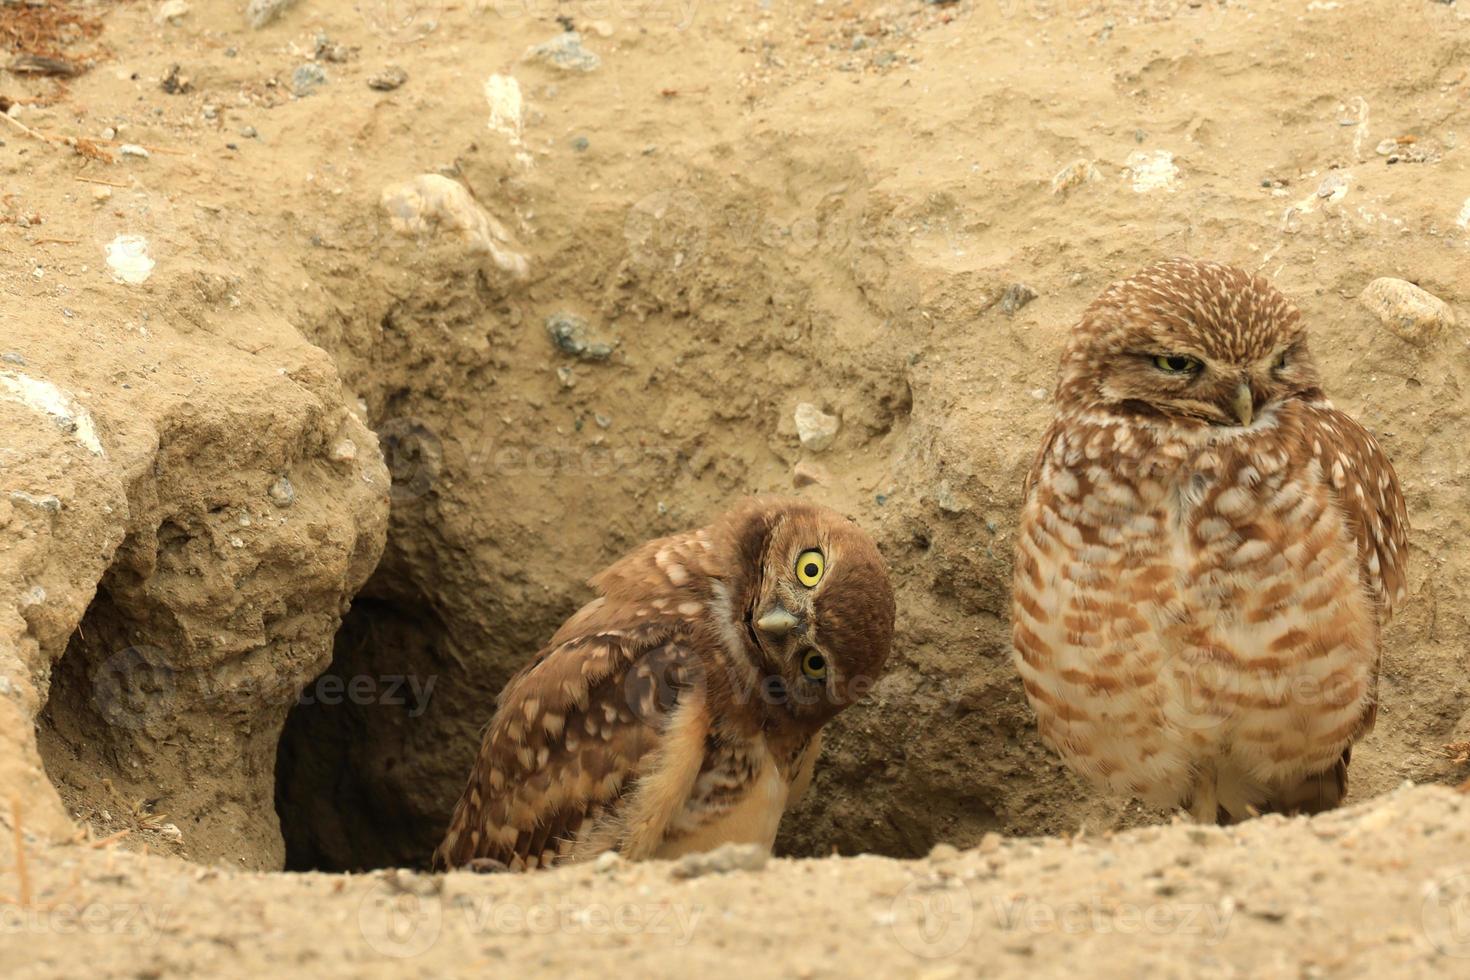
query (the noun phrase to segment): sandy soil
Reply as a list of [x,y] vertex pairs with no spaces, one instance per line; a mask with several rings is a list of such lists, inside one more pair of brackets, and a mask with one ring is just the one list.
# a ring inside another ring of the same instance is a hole
[[[14,69],[0,75],[9,122],[0,131],[0,371],[56,385],[74,408],[0,402],[0,795],[21,801],[33,883],[26,917],[0,919],[0,959],[43,975],[240,971],[276,961],[330,973],[589,968],[611,951],[654,974],[740,963],[742,972],[827,975],[873,966],[936,977],[1078,968],[1284,975],[1451,970],[1464,951],[1464,798],[1436,788],[1374,800],[1404,783],[1463,782],[1470,731],[1467,409],[1470,242],[1470,11],[1434,2],[897,2],[573,3],[302,0],[256,30],[235,3],[192,0],[182,12],[143,2],[75,7],[79,26],[44,50],[88,69],[64,82]],[[1020,481],[1044,425],[1062,331],[1104,284],[1163,254],[1218,257],[1269,274],[1308,314],[1332,396],[1377,433],[1400,469],[1414,526],[1410,603],[1386,635],[1380,725],[1354,756],[1354,814],[1217,831],[1125,829],[1169,818],[1088,792],[1039,743],[1006,654],[1007,581]],[[800,491],[855,514],[877,535],[900,588],[899,649],[882,689],[833,725],[815,788],[782,830],[781,854],[888,856],[777,862],[764,870],[673,881],[669,867],[578,870],[525,880],[267,873],[420,866],[443,826],[498,686],[587,595],[582,579],[643,538],[698,523],[742,492],[791,489],[800,471],[817,477]],[[1433,337],[1400,337],[1356,299],[1380,275],[1412,280],[1451,305],[1460,325]],[[409,228],[383,192],[428,173],[462,187],[468,227]],[[418,902],[442,924],[423,952],[372,917]],[[799,402],[841,418],[830,449],[803,447],[793,418]],[[592,351],[557,346],[544,325],[562,313],[584,319]],[[685,944],[638,917],[666,908],[700,916]],[[487,910],[558,908],[571,908],[549,928],[486,919]],[[60,909],[99,903],[107,929],[71,929]],[[953,951],[938,920],[967,908],[973,922]],[[602,908],[639,920],[627,929],[592,930]],[[5,863],[0,890],[22,897],[14,863]],[[35,24],[6,5],[0,26]],[[1017,925],[1011,901],[1042,910]]]

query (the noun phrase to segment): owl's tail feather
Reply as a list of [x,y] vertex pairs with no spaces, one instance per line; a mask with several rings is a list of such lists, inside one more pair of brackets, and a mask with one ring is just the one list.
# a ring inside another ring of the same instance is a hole
[[1328,769],[1306,777],[1298,783],[1276,792],[1260,808],[1261,812],[1280,813],[1286,815],[1308,815],[1321,813],[1335,808],[1340,805],[1347,793],[1348,783],[1348,767],[1351,760],[1351,746],[1347,746],[1340,758]]

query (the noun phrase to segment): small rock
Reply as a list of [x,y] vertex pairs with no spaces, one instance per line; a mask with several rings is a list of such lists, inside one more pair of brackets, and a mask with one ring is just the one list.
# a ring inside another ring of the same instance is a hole
[[608,416],[601,413],[595,413],[594,418],[595,424],[600,428],[605,430],[610,428],[612,424],[612,419]]
[[1433,339],[1443,331],[1456,325],[1453,311],[1445,302],[1419,287],[1400,279],[1385,277],[1374,280],[1367,286],[1359,297],[1362,304],[1378,316],[1382,323],[1397,336],[1410,343],[1421,344]]
[[166,839],[175,843],[183,843],[183,834],[179,827],[172,823],[167,823],[159,826],[159,834]]
[[249,0],[245,13],[247,22],[253,30],[265,27],[277,18],[284,11],[295,4],[296,0]]
[[139,285],[147,281],[155,267],[156,263],[148,254],[149,244],[147,238],[137,235],[123,235],[119,234],[106,247],[106,261],[115,281],[132,285]]
[[546,331],[556,347],[565,353],[573,355],[583,360],[602,361],[610,357],[614,348],[608,343],[592,339],[590,328],[586,320],[579,316],[565,312],[558,312],[547,318]]
[[1007,315],[1012,315],[1036,298],[1037,294],[1032,288],[1023,283],[1017,282],[1009,285],[1003,294],[1000,305],[1003,313]]
[[289,507],[295,502],[296,494],[293,485],[288,476],[281,476],[269,487],[268,494],[278,507],[285,508]]
[[951,514],[961,514],[970,510],[969,505],[957,496],[950,485],[948,480],[941,480],[936,488],[934,496],[937,505],[941,511]]
[[159,7],[155,14],[155,22],[162,24],[167,23],[172,24],[189,13],[190,6],[187,0],[166,0]]
[[577,31],[567,31],[547,42],[534,46],[527,50],[525,57],[532,60],[538,60],[563,70],[570,71],[590,72],[600,67],[600,57],[583,47],[581,36]]
[[832,479],[830,472],[824,467],[819,464],[808,461],[803,461],[796,464],[793,470],[793,485],[798,488],[811,485],[829,485]]
[[614,851],[608,851],[598,855],[593,864],[594,871],[605,874],[613,872],[621,868],[624,862],[620,855]]
[[852,38],[851,45],[851,49],[855,51],[869,47],[869,40],[865,35],[857,34]]
[[1138,193],[1146,193],[1158,190],[1173,191],[1178,183],[1179,170],[1174,161],[1174,156],[1171,152],[1163,150],[1145,151],[1139,150],[1130,154],[1125,163],[1125,173],[1131,183],[1132,189]]
[[124,144],[119,147],[119,153],[123,156],[148,159],[151,155],[147,149],[137,144]]
[[315,59],[332,63],[345,63],[352,57],[352,49],[341,43],[332,41],[325,34],[318,34],[315,40]]
[[357,447],[351,439],[341,439],[333,446],[330,453],[330,459],[335,462],[343,463],[355,460],[357,456]]
[[1064,195],[1074,188],[1085,183],[1098,180],[1101,176],[1093,162],[1085,159],[1079,159],[1069,164],[1055,175],[1051,184],[1052,193]]
[[829,415],[810,403],[801,403],[796,406],[794,418],[801,445],[812,452],[822,452],[831,446],[835,439],[840,426],[840,420],[837,416]]
[[690,879],[712,874],[728,873],[734,871],[761,871],[769,861],[769,852],[765,849],[751,844],[725,844],[711,851],[687,854],[676,863],[671,872],[672,877],[680,879]]
[[27,361],[23,356],[14,352],[6,352],[0,355],[0,361],[19,366],[27,366]]
[[9,496],[12,501],[18,501],[38,508],[53,514],[59,513],[62,508],[62,504],[58,497],[52,494],[34,495],[24,491],[11,491]]
[[960,855],[960,850],[952,844],[940,842],[931,849],[927,859],[932,863],[946,863],[957,859]]
[[557,367],[556,371],[560,385],[564,389],[570,389],[575,387],[576,380],[572,370],[569,366],[564,365]]
[[402,86],[408,79],[407,71],[396,65],[387,65],[368,79],[367,83],[369,88],[378,91],[392,91]]
[[590,146],[590,140],[585,136],[578,136],[572,140],[571,145],[575,152],[585,152]]
[[307,62],[297,67],[293,72],[291,80],[292,93],[298,97],[303,97],[310,94],[327,81],[327,76],[324,69],[318,64],[314,62]]
[[384,189],[379,200],[393,229],[401,235],[423,237],[444,228],[457,232],[472,252],[488,254],[496,266],[518,278],[524,278],[529,272],[529,262],[525,255],[513,249],[509,232],[481,206],[461,183],[439,174],[428,173]]
[[192,91],[192,80],[182,74],[182,67],[178,64],[173,64],[160,83],[160,88],[167,94],[175,95],[180,94],[186,94]]
[[258,133],[255,127],[251,126],[245,126],[240,129],[240,136],[244,138],[257,138]]

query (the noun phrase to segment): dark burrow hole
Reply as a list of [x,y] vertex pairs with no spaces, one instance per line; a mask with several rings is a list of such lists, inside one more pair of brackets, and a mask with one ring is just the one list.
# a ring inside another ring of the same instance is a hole
[[460,732],[460,725],[451,691],[463,691],[442,623],[425,603],[360,595],[353,603],[336,636],[333,658],[327,670],[305,687],[288,715],[277,752],[275,805],[285,843],[285,870],[360,871],[386,867],[425,868],[443,832],[457,792],[452,788],[466,774],[476,743]]

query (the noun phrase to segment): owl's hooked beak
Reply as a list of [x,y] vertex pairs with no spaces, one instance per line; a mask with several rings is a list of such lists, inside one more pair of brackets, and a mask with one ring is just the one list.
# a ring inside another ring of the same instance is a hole
[[799,625],[799,620],[782,606],[778,604],[762,616],[755,624],[758,629],[773,636],[783,637]]
[[1236,417],[1242,426],[1250,426],[1254,416],[1253,392],[1248,381],[1242,381],[1239,385],[1234,394],[1232,406]]

